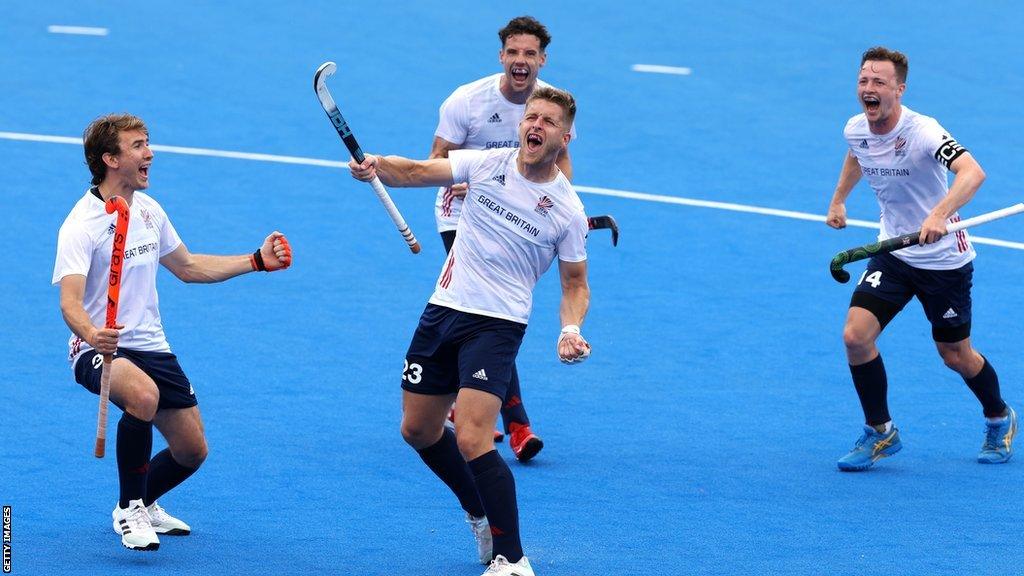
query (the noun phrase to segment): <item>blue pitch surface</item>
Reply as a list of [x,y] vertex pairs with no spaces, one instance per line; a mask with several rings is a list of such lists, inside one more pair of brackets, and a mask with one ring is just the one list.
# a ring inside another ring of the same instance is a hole
[[[860,51],[879,42],[904,50],[912,58],[906,105],[938,118],[981,161],[990,178],[965,213],[967,217],[1020,201],[1019,108],[1024,86],[1020,64],[1022,11],[1011,1],[970,6],[917,2],[879,12],[805,1],[779,8],[745,3],[649,2],[628,12],[614,2],[531,3],[505,8],[468,2],[351,4],[150,2],[137,4],[57,1],[4,8],[0,131],[75,137],[97,114],[127,110],[146,119],[154,143],[339,160],[345,152],[311,92],[312,71],[325,59],[340,64],[330,86],[365,149],[421,157],[428,153],[438,105],[455,86],[498,70],[496,30],[513,15],[534,13],[554,34],[544,79],[575,92],[580,109],[573,155],[577,184],[824,214],[844,152],[841,127],[858,110],[853,90]],[[590,240],[592,305],[585,331],[595,350],[590,362],[567,368],[554,360],[559,286],[553,272],[538,285],[533,319],[519,358],[527,408],[547,446],[534,463],[520,466],[502,445],[517,480],[525,548],[539,575],[826,574],[1006,574],[1021,566],[1022,460],[990,468],[973,462],[983,437],[980,408],[960,379],[941,365],[920,307],[912,303],[880,340],[890,379],[890,403],[906,449],[866,474],[841,474],[834,464],[859,434],[860,412],[845,364],[840,332],[851,287],[834,284],[825,268],[834,251],[871,240],[870,229],[830,230],[820,223],[583,194],[589,214],[613,213],[624,231],[618,249],[599,231]],[[117,492],[115,462],[91,457],[96,399],[76,385],[64,361],[67,333],[50,280],[58,226],[89,181],[80,146],[0,139],[8,259],[0,281],[5,296],[0,501],[13,507],[14,574],[480,574],[456,501],[401,440],[398,379],[404,351],[442,262],[443,247],[433,230],[431,190],[395,190],[392,194],[423,243],[423,254],[410,256],[371,192],[339,169],[156,152],[151,188],[193,253],[249,252],[274,228],[288,233],[297,264],[285,274],[248,276],[215,286],[186,286],[161,271],[161,305],[168,338],[198,391],[212,453],[201,472],[160,501],[195,529],[188,538],[165,538],[158,553],[123,550],[108,523]],[[1024,364],[1019,349],[1024,252],[979,244],[975,288],[975,342],[998,369],[1006,398],[1024,408]],[[871,220],[878,212],[870,191],[861,184],[848,205],[851,217]],[[979,228],[978,235],[1021,242],[1020,219]],[[50,24],[108,27],[106,38],[48,34]],[[636,63],[692,67],[692,76],[645,75],[629,70]]]

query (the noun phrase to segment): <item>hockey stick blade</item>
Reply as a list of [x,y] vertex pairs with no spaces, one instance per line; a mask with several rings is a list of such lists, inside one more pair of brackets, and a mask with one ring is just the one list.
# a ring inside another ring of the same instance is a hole
[[619,234],[619,230],[616,220],[610,215],[588,217],[588,227],[590,230],[599,229],[610,229],[613,247],[617,245]]
[[[319,66],[314,75],[314,90],[322,107],[353,158],[356,162],[361,163],[365,160],[365,156],[326,85],[326,80],[336,72],[338,66],[333,62],[328,61]],[[396,227],[402,235],[410,249],[415,254],[419,253],[421,249],[416,238],[395,205],[383,184],[376,177],[369,183],[388,213]]]

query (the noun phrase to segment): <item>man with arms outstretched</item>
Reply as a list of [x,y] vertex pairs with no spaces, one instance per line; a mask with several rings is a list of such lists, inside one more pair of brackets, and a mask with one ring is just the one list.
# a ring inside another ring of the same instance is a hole
[[[586,359],[591,349],[579,332],[589,304],[585,243],[587,224],[581,201],[555,162],[568,144],[576,106],[571,94],[550,88],[539,88],[530,95],[519,131],[522,148],[450,151],[449,157],[419,161],[393,156],[367,155],[363,163],[350,162],[353,177],[367,182],[377,175],[386,185],[403,187],[448,186],[458,182],[468,182],[470,193],[464,206],[456,237],[407,352],[403,377],[403,437],[456,495],[474,528],[481,562],[489,563],[486,576],[534,576],[520,540],[515,484],[510,469],[494,448],[493,431],[531,310],[533,287],[557,256],[562,288],[560,311],[562,329],[557,342],[557,356],[566,364]],[[443,426],[452,400],[456,403],[456,433]]]
[[[135,550],[156,550],[160,546],[157,534],[189,535],[191,528],[158,505],[157,499],[192,475],[207,457],[207,445],[195,393],[165,338],[159,311],[156,284],[158,265],[163,265],[182,281],[206,283],[222,281],[254,270],[271,271],[287,268],[291,263],[291,250],[285,237],[277,231],[269,235],[252,255],[216,256],[189,253],[157,200],[141,191],[149,188],[149,173],[153,159],[147,127],[140,118],[127,114],[111,114],[92,121],[84,133],[85,156],[94,185],[80,198],[60,228],[53,282],[60,285],[60,307],[71,332],[69,360],[77,382],[93,393],[99,393],[102,355],[113,355],[110,371],[110,399],[124,411],[117,425],[116,454],[120,488],[120,499],[113,511],[113,526],[125,547]],[[117,328],[105,328],[105,314],[115,217],[105,213],[105,201],[112,196],[121,196],[131,208],[123,261]],[[166,440],[169,447],[151,458],[154,425]]]

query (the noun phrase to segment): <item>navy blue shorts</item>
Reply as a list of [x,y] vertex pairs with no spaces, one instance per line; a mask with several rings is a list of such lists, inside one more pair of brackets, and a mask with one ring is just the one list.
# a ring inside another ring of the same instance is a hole
[[894,256],[888,253],[872,256],[854,291],[851,306],[865,307],[875,314],[883,327],[915,296],[920,301],[926,315],[933,327],[933,335],[937,341],[956,342],[969,336],[970,330],[972,303],[971,294],[973,271],[973,263],[968,263],[960,268],[951,270],[927,270],[913,267]]
[[504,399],[510,382],[514,376],[515,360],[526,329],[526,325],[511,321],[458,311],[429,303],[423,313],[407,352],[402,380],[402,388],[413,393],[432,395],[454,394],[463,387],[485,391]]
[[[127,359],[138,367],[155,382],[159,392],[158,409],[177,409],[195,407],[198,403],[191,384],[177,360],[175,354],[162,352],[148,352],[119,348],[113,357]],[[99,394],[102,359],[102,355],[93,350],[89,350],[80,356],[74,365],[75,380],[92,393]],[[123,406],[115,402],[123,411]]]

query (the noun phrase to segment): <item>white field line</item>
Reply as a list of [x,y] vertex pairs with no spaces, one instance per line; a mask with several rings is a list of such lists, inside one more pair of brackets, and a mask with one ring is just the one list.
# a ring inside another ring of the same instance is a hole
[[[581,185],[574,185],[575,190],[584,193],[650,202],[722,210],[825,223],[825,216],[808,213],[724,202],[694,199],[675,196],[661,195]],[[347,169],[347,162],[290,156],[161,145],[150,145],[154,151],[180,154],[315,166]],[[0,139],[9,140],[65,144],[82,145],[82,139],[78,137],[53,136],[0,131]],[[1024,243],[971,235],[971,239],[974,243],[997,246],[1019,250],[1024,250]],[[879,229],[879,223],[864,220],[848,219],[848,226]]]
[[641,64],[635,64],[630,68],[634,71],[639,72],[681,75],[689,75],[692,73],[692,69],[688,67],[678,67],[661,65]]
[[92,27],[74,26],[51,25],[46,28],[49,33],[64,34],[98,36],[107,36],[109,32],[107,28]]

